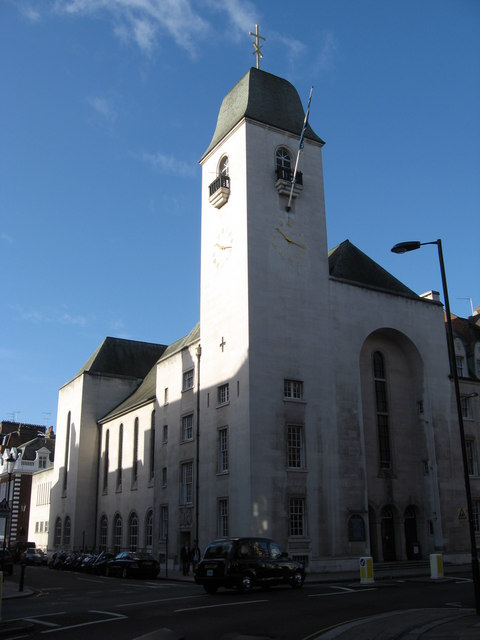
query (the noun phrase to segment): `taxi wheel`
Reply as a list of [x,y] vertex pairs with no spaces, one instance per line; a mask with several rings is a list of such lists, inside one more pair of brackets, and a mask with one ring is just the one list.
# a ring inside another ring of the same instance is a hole
[[250,575],[247,574],[242,577],[241,584],[241,590],[244,592],[249,592],[251,591],[253,587],[253,583],[252,578]]

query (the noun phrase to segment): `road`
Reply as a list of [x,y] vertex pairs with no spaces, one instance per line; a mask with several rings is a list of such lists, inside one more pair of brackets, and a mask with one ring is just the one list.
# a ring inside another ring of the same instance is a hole
[[33,625],[28,634],[12,634],[11,638],[86,640],[95,640],[107,637],[119,640],[132,640],[154,630],[171,630],[158,634],[158,640],[234,640],[238,635],[273,640],[304,640],[310,635],[343,622],[383,612],[422,607],[474,607],[472,582],[464,575],[447,582],[432,582],[429,578],[392,581],[377,581],[374,585],[362,586],[358,583],[306,583],[301,591],[282,586],[265,591],[257,590],[247,594],[219,589],[216,595],[209,595],[193,583],[162,579],[144,580],[108,578],[80,573],[60,572],[41,567],[28,567],[24,582],[38,593],[27,598],[3,600],[2,621],[27,620]]

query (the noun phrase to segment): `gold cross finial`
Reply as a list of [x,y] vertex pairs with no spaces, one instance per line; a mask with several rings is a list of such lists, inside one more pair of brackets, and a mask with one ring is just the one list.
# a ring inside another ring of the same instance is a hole
[[256,29],[255,33],[250,31],[250,35],[255,36],[255,42],[252,43],[254,48],[253,54],[256,55],[256,66],[258,70],[260,67],[260,58],[263,58],[263,54],[261,53],[261,49],[264,45],[259,42],[260,39],[265,41],[267,39],[259,34],[259,28],[257,23],[256,25]]

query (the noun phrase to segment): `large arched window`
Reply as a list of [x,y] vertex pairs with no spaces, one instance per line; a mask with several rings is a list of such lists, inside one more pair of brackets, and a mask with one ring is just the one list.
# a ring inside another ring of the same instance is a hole
[[122,517],[117,513],[114,519],[113,532],[113,543],[114,553],[117,554],[121,551],[122,543]]
[[100,523],[100,528],[99,545],[100,551],[104,551],[107,549],[108,529],[108,520],[106,515],[102,515]]
[[62,522],[60,517],[57,517],[55,522],[54,535],[54,547],[57,548],[61,545],[62,535]]
[[66,431],[65,448],[64,460],[63,483],[63,494],[65,495],[67,489],[68,475],[69,450],[70,444],[71,419],[71,413],[69,410],[67,417]]
[[116,484],[117,486],[117,490],[121,490],[122,482],[122,477],[123,455],[123,424],[120,424],[119,430],[118,449],[117,473],[117,480]]
[[107,493],[108,487],[108,483],[109,461],[109,445],[110,433],[108,429],[106,430],[105,439],[104,464],[103,483],[103,491]]
[[66,516],[64,524],[63,535],[63,543],[64,547],[68,548],[70,546],[71,538],[71,520],[69,516]]
[[150,509],[147,513],[145,523],[145,548],[149,551],[151,551],[153,544],[153,511]]
[[138,543],[138,518],[136,513],[131,513],[129,520],[128,528],[129,546],[129,551],[136,551]]
[[134,421],[133,444],[133,448],[132,471],[132,485],[136,484],[138,477],[138,454],[139,424],[139,420],[137,416]]
[[381,470],[391,470],[392,463],[389,430],[389,418],[387,394],[387,383],[385,365],[383,354],[379,351],[373,352],[373,371],[375,395],[377,426],[379,453],[379,466]]

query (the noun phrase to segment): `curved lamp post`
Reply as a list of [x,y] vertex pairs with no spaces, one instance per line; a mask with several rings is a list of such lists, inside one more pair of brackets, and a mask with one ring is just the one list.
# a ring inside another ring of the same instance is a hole
[[430,242],[410,241],[399,243],[392,247],[391,251],[398,254],[402,254],[411,251],[416,250],[425,245],[437,245],[443,289],[447,324],[447,340],[451,375],[454,381],[454,385],[462,455],[464,479],[467,505],[471,550],[472,572],[475,598],[476,614],[480,616],[480,575],[475,536],[475,529],[473,517],[473,509],[467,458],[460,390],[456,365],[452,324],[448,293],[441,240],[440,239]]
[[[4,571],[5,553],[6,549],[7,531],[7,521],[10,525],[9,530],[9,539],[10,537],[11,521],[10,494],[10,488],[12,475],[16,460],[10,451],[9,457],[4,460],[6,464],[8,476],[8,480],[6,500],[9,510],[7,517],[5,519],[4,533],[3,544],[2,567],[2,571]],[[10,545],[10,539],[9,540]]]

